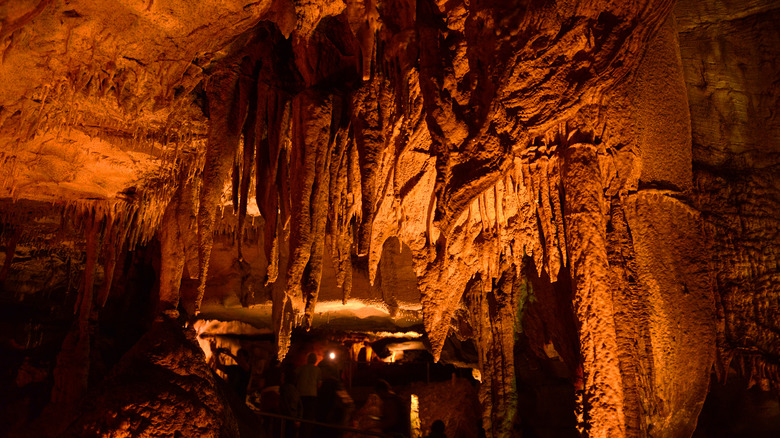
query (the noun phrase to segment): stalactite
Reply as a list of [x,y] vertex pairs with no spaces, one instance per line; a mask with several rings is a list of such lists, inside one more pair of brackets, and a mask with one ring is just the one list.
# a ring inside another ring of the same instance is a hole
[[[374,284],[376,280],[379,266],[385,242],[399,231],[398,217],[398,200],[396,196],[393,196],[395,188],[392,183],[395,169],[391,168],[383,170],[381,166],[376,177],[379,180],[384,180],[385,184],[379,188],[383,193],[379,200],[372,218],[370,238],[368,246],[369,251],[368,255],[369,279],[370,284]],[[382,170],[388,171],[390,173],[386,175],[380,174]]]
[[382,188],[377,186],[381,180],[378,174],[383,152],[386,146],[384,135],[382,114],[388,112],[386,108],[380,111],[380,107],[383,103],[380,99],[382,82],[380,78],[374,78],[372,81],[362,87],[356,92],[352,106],[358,109],[353,115],[352,125],[354,129],[355,140],[360,161],[361,176],[362,212],[361,217],[362,221],[359,227],[357,245],[357,255],[365,255],[369,250],[373,221],[380,198],[378,193]]
[[[426,245],[420,240],[420,221],[432,214],[426,205],[419,205],[420,197],[428,199],[428,187],[425,183],[433,170],[426,159],[430,157],[419,153],[430,148],[430,136],[425,126],[421,126],[415,116],[422,108],[421,98],[408,102],[399,102],[394,87],[405,89],[401,94],[419,98],[417,71],[408,66],[408,70],[393,75],[401,83],[394,83],[383,74],[377,74],[372,80],[371,87],[375,88],[379,115],[373,116],[371,123],[379,123],[378,128],[367,123],[364,128],[370,134],[364,141],[382,142],[373,145],[369,142],[364,149],[357,143],[363,177],[361,190],[362,198],[361,227],[371,226],[367,248],[369,263],[369,282],[374,282],[385,241],[399,233],[406,244],[425,253],[427,249],[418,248]],[[422,216],[413,218],[407,216],[412,210]],[[366,164],[373,181],[366,181]],[[367,197],[363,190],[367,187],[372,191]],[[372,132],[376,129],[382,129],[378,135]],[[372,217],[366,217],[367,211]],[[412,112],[407,114],[401,110]],[[359,133],[355,133],[356,141]]]
[[555,231],[555,247],[553,250],[560,259],[560,265],[548,272],[551,278],[556,278],[561,266],[568,266],[568,255],[565,236],[565,230],[563,212],[561,201],[561,197],[562,191],[561,186],[560,157],[556,154],[551,157],[548,169],[549,193],[549,200],[551,203],[551,213],[553,216],[553,223]]
[[282,229],[289,231],[292,212],[291,201],[291,186],[290,181],[291,175],[290,171],[291,165],[293,134],[292,128],[293,124],[292,102],[288,101],[285,109],[284,116],[282,120],[281,131],[282,135],[277,172],[279,207],[279,216],[278,221]]
[[[46,87],[32,104],[12,116],[0,113],[0,128],[7,117],[21,120],[14,141],[51,129],[65,130],[91,123],[128,135],[116,143],[161,158],[159,172],[125,200],[100,203],[75,201],[64,208],[88,228],[85,281],[79,304],[79,330],[69,336],[62,356],[89,351],[82,323],[91,300],[96,254],[95,221],[105,223],[103,254],[106,278],[96,300],[102,307],[108,296],[118,253],[125,239],[130,250],[159,235],[161,250],[160,299],[165,310],[176,309],[185,268],[200,281],[196,309],[204,295],[214,235],[221,233],[237,240],[243,304],[247,304],[248,269],[241,248],[257,231],[245,225],[253,165],[256,200],[263,218],[263,250],[268,261],[265,284],[275,283],[289,248],[288,284],[280,300],[280,284],[274,290],[274,325],[280,357],[286,353],[294,325],[310,326],[319,293],[326,239],[345,304],[350,295],[353,255],[368,259],[368,277],[374,283],[386,241],[397,237],[403,247],[409,247],[422,298],[424,324],[438,361],[452,321],[466,298],[479,328],[481,371],[487,377],[482,396],[487,407],[486,421],[494,436],[506,435],[516,401],[512,399],[512,350],[520,266],[553,281],[572,272],[581,331],[588,415],[594,437],[645,431],[641,409],[660,417],[668,400],[649,391],[654,364],[636,360],[653,348],[643,312],[657,313],[667,295],[648,293],[656,308],[639,298],[632,234],[640,228],[650,236],[658,224],[645,222],[637,212],[647,200],[616,182],[604,150],[582,140],[570,147],[566,129],[554,128],[586,105],[596,105],[602,91],[629,76],[648,39],[672,7],[670,0],[578,8],[532,5],[522,10],[507,2],[475,6],[464,0],[402,4],[352,0],[331,3],[309,15],[304,4],[294,4],[298,24],[265,22],[225,47],[228,59],[204,49],[207,81],[209,135],[203,164],[202,191],[179,175],[181,134],[169,131],[178,113],[171,103],[174,83],[188,96],[202,76],[194,76],[189,87],[177,67],[156,76],[150,67],[134,75],[96,64],[71,69],[60,89]],[[758,357],[724,350],[718,372],[726,376],[732,356],[754,385],[778,374]],[[112,97],[136,123],[109,115],[85,116],[80,96]],[[239,216],[215,223],[215,213],[232,164],[232,210]],[[169,114],[165,130],[144,130],[136,125],[149,119],[140,106],[163,106]],[[68,93],[67,112],[43,117],[53,98]],[[197,209],[197,246],[186,240],[193,227],[186,215]],[[268,20],[291,20],[290,12],[273,9]],[[137,85],[148,82],[165,89],[157,95]],[[14,252],[10,249],[0,279],[6,277]],[[604,191],[615,197],[608,216]],[[193,246],[197,247],[197,267],[191,267]],[[623,196],[640,207],[625,208]],[[346,32],[327,42],[329,32]],[[394,295],[386,292],[386,303],[394,305]],[[243,131],[243,151],[235,153]],[[350,105],[341,102],[342,95],[351,95]],[[634,375],[634,368],[643,368],[647,375]],[[251,53],[240,62],[232,56]],[[535,266],[521,264],[531,256]],[[177,142],[174,154],[165,148]]]
[[98,308],[102,308],[107,302],[113,282],[115,269],[120,254],[124,251],[124,247],[128,231],[128,226],[126,226],[127,217],[122,210],[117,211],[118,206],[115,205],[114,210],[106,219],[106,228],[104,234],[104,240],[102,252],[104,259],[104,281],[98,293],[97,302]]
[[329,168],[333,144],[331,133],[331,127],[333,120],[334,97],[322,94],[316,91],[305,91],[294,100],[293,107],[294,120],[293,155],[291,162],[291,174],[296,175],[291,186],[292,214],[291,218],[290,251],[291,255],[288,267],[288,281],[287,292],[291,299],[298,301],[305,307],[304,326],[308,327],[311,323],[319,291],[321,277],[330,180]]
[[277,349],[277,356],[280,361],[284,359],[289,349],[292,330],[296,322],[296,313],[293,307],[292,299],[285,293],[281,300],[280,299],[281,314],[278,321],[275,321],[275,333]]
[[213,74],[206,86],[211,122],[209,126],[208,142],[202,178],[198,217],[199,283],[195,309],[199,309],[204,294],[209,260],[213,243],[213,231],[215,219],[215,210],[232,160],[236,153],[240,135],[247,113],[248,88],[247,83],[251,77],[246,71],[251,71],[251,64],[247,58],[239,64],[219,71]]
[[328,230],[330,253],[336,269],[336,285],[343,289],[342,300],[345,305],[351,293],[352,281],[352,235],[351,222],[354,216],[355,193],[350,191],[349,183],[350,159],[350,148],[354,147],[351,137],[349,126],[339,127],[334,140],[333,156],[330,165],[330,184],[328,220]]
[[279,265],[280,237],[283,231],[280,221],[277,221],[277,226],[274,234],[271,240],[270,249],[267,253],[268,261],[269,261],[266,269],[266,273],[264,281],[264,285],[267,286],[276,282],[279,272]]
[[90,209],[86,214],[85,222],[86,248],[86,257],[84,271],[84,279],[83,288],[79,296],[74,313],[78,314],[79,330],[83,333],[87,333],[93,305],[94,278],[103,236],[103,228],[106,216],[105,212],[95,209]]
[[362,56],[361,72],[363,81],[369,81],[371,77],[372,63],[376,65],[376,33],[381,26],[379,21],[380,19],[376,2],[371,0],[351,0],[346,2],[346,11],[350,27],[353,33],[359,41],[360,52]]
[[556,278],[560,269],[561,263],[561,258],[558,243],[558,234],[555,228],[555,215],[552,208],[551,198],[558,195],[550,193],[550,177],[556,178],[558,175],[548,175],[550,169],[548,157],[544,156],[540,158],[538,171],[539,179],[539,203],[541,216],[539,221],[542,225],[542,231],[544,235],[546,263],[545,268],[550,278]]
[[94,299],[93,294],[95,270],[98,260],[103,232],[105,213],[90,203],[80,206],[84,209],[77,212],[77,218],[84,221],[84,230],[86,238],[86,257],[84,271],[84,277],[75,310],[77,316],[76,321],[63,342],[61,350],[58,354],[54,371],[54,386],[52,390],[52,403],[72,403],[81,398],[86,392],[88,383],[92,309]]
[[468,221],[468,212],[464,212],[458,222],[458,227],[462,227],[463,231],[453,235],[457,240],[453,239],[446,241],[449,246],[436,248],[436,259],[422,270],[422,278],[417,279],[421,291],[423,310],[423,322],[431,344],[434,360],[438,361],[445,341],[449,333],[450,321],[461,300],[463,292],[462,285],[467,283],[479,270],[483,261],[481,257],[487,255],[481,252],[482,245],[474,245],[473,253],[476,255],[465,260],[455,254],[461,253],[465,245],[471,246],[475,243],[473,239],[481,233],[481,221]]
[[159,233],[160,247],[159,301],[155,317],[159,317],[164,313],[171,318],[179,315],[177,310],[183,273],[186,260],[183,234],[188,230],[180,220],[183,207],[183,193],[187,188],[182,184],[176,192],[167,207],[163,216],[162,223]]
[[[258,126],[257,119],[264,119],[265,113],[259,109],[265,106],[265,101],[259,101],[257,86],[257,81],[252,81],[249,93],[248,104],[248,111],[243,129],[243,154],[241,160],[240,185],[240,189],[238,193],[238,237],[237,241],[238,257],[241,262],[243,260],[242,249],[244,225],[246,216],[249,196],[249,192],[252,170],[255,165],[255,158],[254,160],[255,149],[261,147],[256,145],[258,137],[262,140],[265,136],[264,130],[257,130],[266,126],[262,125]],[[234,184],[237,182],[234,177]]]
[[[483,279],[481,283],[485,294],[491,290],[491,281],[498,279],[503,274],[499,268],[501,262],[517,265],[521,265],[528,244],[538,235],[536,211],[531,208],[525,200],[528,192],[520,182],[518,170],[511,170],[486,192],[474,198],[469,207],[455,223],[452,233],[444,246],[436,246],[429,249],[434,254],[426,254],[424,248],[413,249],[419,286],[422,294],[424,322],[436,359],[448,333],[450,319],[458,308],[462,292],[461,286],[477,276]],[[432,180],[428,189],[432,193]],[[424,222],[419,227],[425,230]]]
[[264,220],[264,236],[263,240],[265,254],[268,264],[265,281],[266,285],[275,282],[278,275],[278,243],[277,223],[279,215],[279,197],[277,179],[278,169],[282,164],[280,162],[282,126],[283,113],[289,117],[289,111],[279,95],[263,86],[258,86],[258,113],[256,132],[267,131],[266,139],[257,142],[256,161],[256,189],[255,193],[257,205]]
[[509,436],[517,410],[517,395],[514,372],[514,352],[518,306],[521,293],[520,288],[525,287],[518,276],[518,267],[505,264],[498,269],[502,272],[496,281],[478,276],[467,287],[464,301],[469,311],[471,325],[474,329],[479,351],[479,362],[481,374],[483,378],[479,391],[480,401],[483,408],[483,424],[488,436],[495,437]]
[[[312,141],[307,142],[305,137],[304,112],[308,117],[315,118],[309,95],[303,94],[293,99],[292,116],[293,120],[292,143],[290,162],[290,174],[296,176],[290,182],[291,205],[290,254],[290,259],[288,263],[288,284],[286,293],[296,311],[302,311],[305,300],[301,287],[301,277],[310,257],[311,245],[311,214],[310,210],[311,192],[314,180],[315,154],[306,150],[306,146]],[[305,104],[306,110],[301,109]],[[323,118],[321,114],[316,115]]]
[[260,143],[266,143],[266,133],[262,130],[258,131],[258,127],[265,128],[264,124],[258,124],[256,120],[265,118],[265,112],[260,110],[265,108],[265,102],[258,99],[257,80],[250,81],[248,113],[243,128],[243,151],[238,153],[237,156],[241,155],[240,174],[240,183],[234,177],[234,184],[240,185],[240,190],[234,189],[234,195],[238,194],[238,215],[236,231],[237,262],[240,278],[240,290],[238,294],[241,305],[245,307],[249,306],[254,296],[254,289],[250,283],[251,266],[243,257],[242,248],[244,241],[244,225],[247,211],[252,170],[255,166],[254,152],[256,148],[263,147],[267,150],[267,145],[256,145],[260,136]]
[[[239,210],[239,198],[240,184],[242,169],[242,158],[243,154],[239,152],[234,154],[231,175],[231,200],[233,213],[237,214]],[[241,149],[241,143],[239,143],[239,149]],[[245,145],[244,150],[247,149]]]
[[[345,213],[342,224],[345,232],[354,237],[354,232],[355,224],[362,223],[362,202],[361,179],[358,151],[354,139],[354,134],[350,125],[349,143],[347,147],[347,163],[344,169],[347,175],[348,199],[350,203],[350,207]],[[349,299],[352,287],[352,275],[351,271],[352,267],[351,256],[353,251],[354,243],[349,248],[339,251],[341,260],[347,258],[348,251],[350,262],[345,265],[345,279],[343,290],[342,301],[345,302]]]

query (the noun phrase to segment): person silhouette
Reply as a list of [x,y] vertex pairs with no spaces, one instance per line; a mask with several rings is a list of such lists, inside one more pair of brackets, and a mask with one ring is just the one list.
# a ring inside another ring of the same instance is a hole
[[430,433],[426,438],[447,438],[445,431],[446,427],[445,423],[441,420],[435,420],[431,426]]
[[[321,369],[316,366],[318,358],[315,352],[310,352],[307,357],[307,364],[303,365],[298,369],[296,383],[303,405],[303,419],[308,420],[316,420],[317,412],[317,398],[320,387],[322,383],[322,376]],[[301,433],[304,438],[310,437],[312,433],[312,429],[311,424],[307,423],[303,425]]]
[[387,381],[380,379],[375,386],[375,390],[381,401],[381,416],[379,422],[379,428],[385,433],[395,437],[409,437],[411,428],[410,419],[410,409],[400,396],[395,393],[390,385]]

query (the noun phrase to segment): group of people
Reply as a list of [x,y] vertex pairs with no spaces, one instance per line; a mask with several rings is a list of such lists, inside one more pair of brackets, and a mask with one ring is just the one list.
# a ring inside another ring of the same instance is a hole
[[[346,389],[335,363],[323,360],[318,364],[318,356],[312,352],[307,355],[306,363],[296,368],[292,363],[276,364],[265,369],[263,387],[257,404],[251,403],[257,410],[278,414],[286,418],[269,421],[273,436],[279,436],[283,433],[286,438],[337,437],[361,437],[366,435],[345,433],[349,428],[380,433],[394,437],[410,437],[410,406],[393,391],[389,383],[383,380],[378,381],[364,406],[355,412],[355,403]],[[231,357],[236,364],[223,365],[217,356],[213,363],[215,368],[223,372],[229,385],[233,388],[241,400],[252,401],[246,394],[250,384],[251,362],[242,348],[235,355],[225,350],[212,348],[218,356],[224,353]],[[445,438],[443,421],[437,420],[431,428],[430,438]]]
[[383,380],[379,380],[374,387],[374,392],[370,394],[364,406],[353,417],[352,427],[362,430],[381,433],[395,437],[408,437],[411,429],[409,407],[405,401],[393,391],[389,383]]

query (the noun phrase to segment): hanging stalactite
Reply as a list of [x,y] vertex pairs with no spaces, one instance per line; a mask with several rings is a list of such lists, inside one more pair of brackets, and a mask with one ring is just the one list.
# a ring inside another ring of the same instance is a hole
[[327,217],[327,199],[329,187],[329,167],[332,146],[331,137],[331,129],[333,106],[333,97],[314,90],[305,90],[293,102],[293,145],[291,161],[291,174],[296,175],[292,180],[291,189],[292,209],[291,213],[290,254],[287,292],[297,311],[304,311],[306,315],[305,325],[310,324],[317,298],[322,271],[322,259],[324,251],[325,225]]
[[83,221],[84,232],[86,239],[86,257],[84,265],[82,286],[80,290],[74,311],[76,315],[76,321],[66,337],[57,358],[54,370],[54,385],[51,398],[53,403],[71,403],[80,399],[87,392],[90,363],[89,359],[91,346],[91,326],[93,322],[94,290],[95,273],[102,241],[106,216],[100,205],[88,204],[80,206],[84,209],[76,213],[77,218]]
[[246,119],[252,70],[252,60],[246,56],[240,62],[236,62],[229,68],[225,68],[211,76],[206,86],[211,122],[209,126],[209,137],[203,170],[198,217],[199,281],[198,294],[195,305],[195,311],[199,309],[202,300],[207,278],[209,260],[213,243],[213,233],[216,209],[231,163],[236,155],[241,133]]

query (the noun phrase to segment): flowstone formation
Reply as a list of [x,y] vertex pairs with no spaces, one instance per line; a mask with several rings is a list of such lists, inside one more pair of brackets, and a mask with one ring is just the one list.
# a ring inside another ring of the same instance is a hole
[[[412,271],[431,352],[438,361],[449,336],[476,341],[484,426],[490,437],[511,436],[519,426],[516,363],[521,334],[535,356],[560,358],[578,392],[580,429],[589,437],[691,436],[706,395],[713,366],[725,378],[731,363],[765,389],[780,389],[777,268],[778,152],[776,69],[764,66],[778,54],[777,6],[770,1],[727,7],[718,2],[647,0],[633,2],[579,1],[266,1],[57,1],[17,1],[0,7],[0,150],[4,289],[14,300],[65,283],[60,304],[74,309],[75,318],[55,361],[51,401],[63,405],[79,399],[88,392],[95,331],[108,305],[132,299],[133,266],[144,258],[155,270],[150,305],[138,312],[162,319],[197,315],[205,298],[229,288],[244,307],[266,298],[272,301],[272,325],[280,358],[287,352],[293,327],[311,328],[322,288],[338,288],[344,303],[384,284],[380,301],[395,315],[404,313],[402,291],[391,291]],[[44,266],[58,261],[47,280]]]

